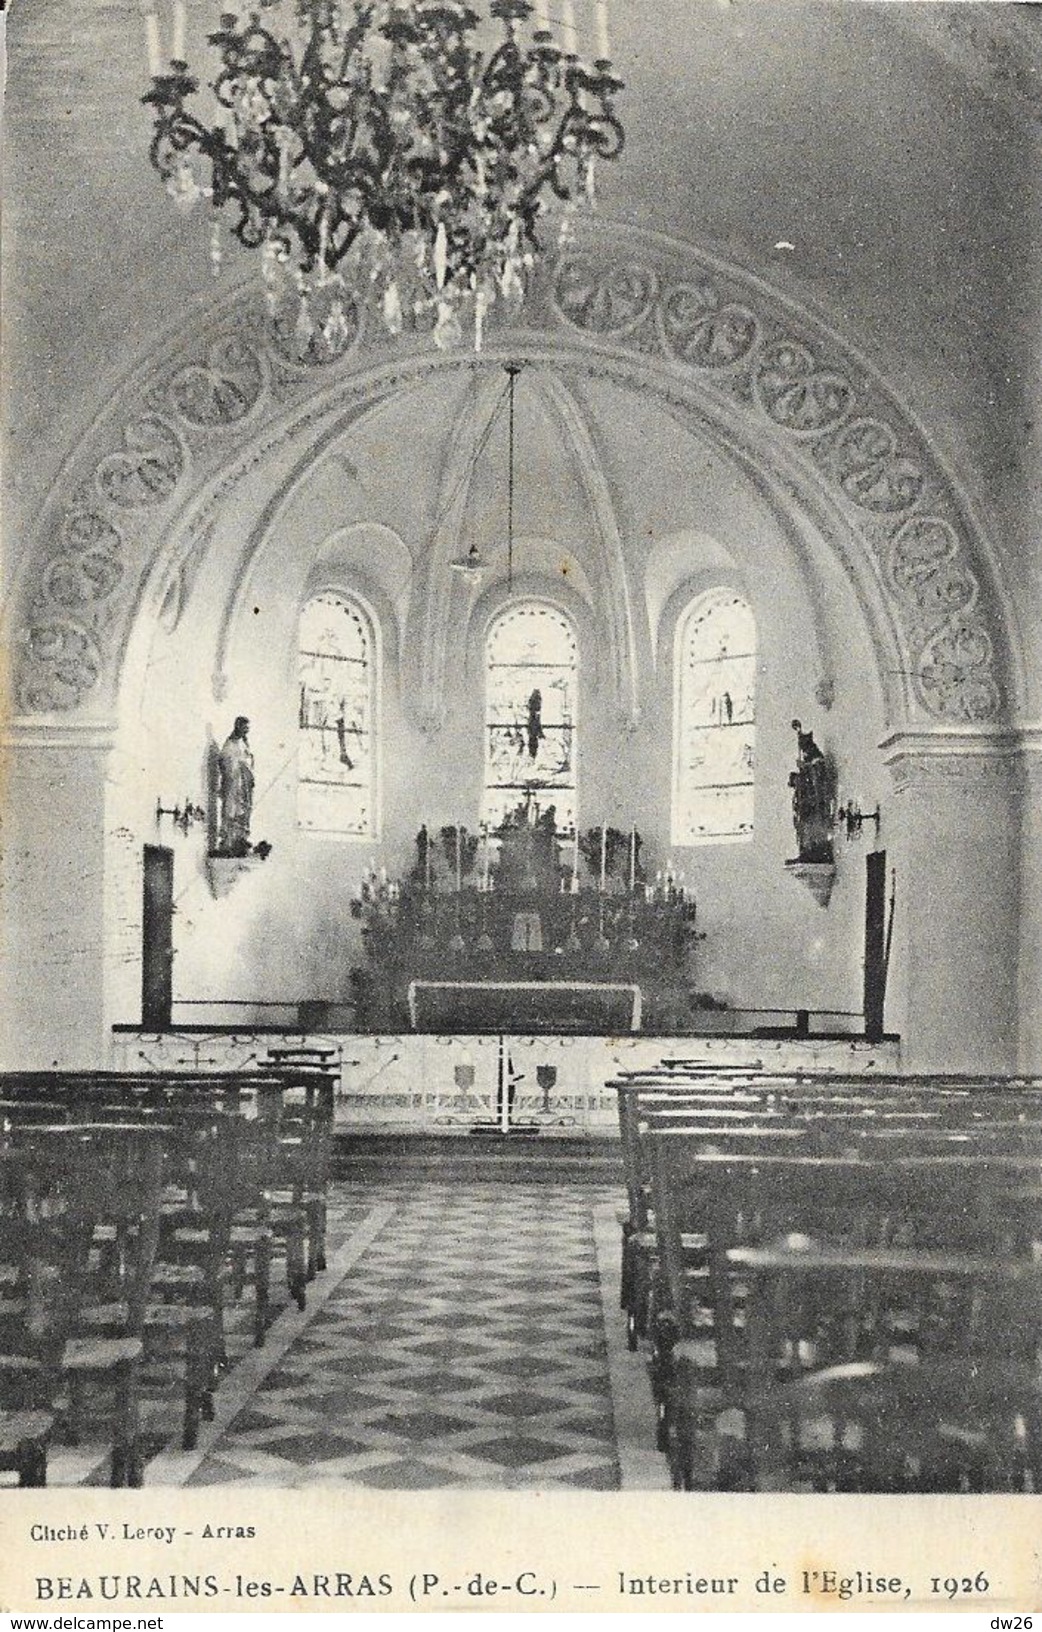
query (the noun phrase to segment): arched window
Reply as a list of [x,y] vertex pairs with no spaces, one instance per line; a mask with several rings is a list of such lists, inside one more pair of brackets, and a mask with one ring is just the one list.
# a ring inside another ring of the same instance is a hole
[[374,837],[377,831],[375,715],[376,689],[375,640],[369,618],[356,601],[335,593],[322,593],[309,600],[301,611],[299,630],[298,717],[298,821],[303,829],[352,837]]
[[576,636],[570,618],[547,603],[531,601],[510,607],[492,621],[486,640],[486,736],[485,783],[482,819],[494,828],[523,802],[538,806],[543,815],[552,804],[558,831],[572,831],[576,818],[576,727],[578,664]]
[[750,839],[753,831],[756,639],[752,608],[738,593],[715,589],[692,601],[680,620],[677,631],[674,736],[673,843],[689,845]]

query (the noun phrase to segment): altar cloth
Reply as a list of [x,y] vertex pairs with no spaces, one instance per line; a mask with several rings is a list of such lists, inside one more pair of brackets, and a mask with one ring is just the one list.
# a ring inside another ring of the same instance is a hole
[[[449,1020],[460,1018],[460,1011],[474,1008],[475,1000],[480,1001],[485,1031],[517,1029],[506,1022],[521,1019],[528,1023],[523,1029],[533,1029],[532,1022],[542,1018],[538,1011],[544,1010],[547,1030],[560,1029],[562,1020],[574,1016],[575,1028],[584,1028],[590,1017],[590,1010],[602,1007],[604,998],[627,998],[629,1005],[628,1030],[633,1033],[641,1031],[642,999],[639,985],[632,983],[576,981],[449,981],[414,980],[409,983],[407,996],[410,1021],[413,1031],[419,1029],[421,1002],[426,995],[444,994],[450,1001],[441,1005]],[[452,1009],[451,998],[455,995],[464,1000]]]

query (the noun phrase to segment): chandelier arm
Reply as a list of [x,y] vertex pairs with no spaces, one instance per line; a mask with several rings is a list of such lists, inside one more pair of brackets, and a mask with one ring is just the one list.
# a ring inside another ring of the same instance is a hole
[[[487,92],[496,88],[501,69],[513,62],[516,66],[521,59],[516,40],[511,33],[506,38],[500,43],[485,63],[478,77],[478,82],[482,90]],[[519,81],[522,75],[516,70],[512,78]]]
[[590,137],[596,156],[603,159],[610,160],[620,156],[625,146],[625,133],[620,121],[613,113],[606,111],[590,121]]
[[358,5],[354,22],[344,32],[339,77],[341,84],[348,79],[348,72],[353,59],[357,56],[370,30],[375,7],[372,3]]
[[[561,202],[569,202],[574,196],[575,188],[562,176],[562,166],[569,158],[578,161],[584,150],[592,148],[592,156],[611,159],[621,153],[624,143],[624,132],[618,119],[606,107],[594,115],[582,106],[577,97],[580,90],[592,88],[570,72],[568,77],[572,100],[562,115],[543,162],[522,195],[535,203],[543,187],[549,184]],[[574,146],[569,146],[568,136],[575,137]]]
[[231,29],[220,30],[208,38],[221,51],[222,69],[214,83],[215,94],[225,107],[234,108],[234,93],[231,100],[225,98],[221,90],[226,82],[250,78],[277,85],[281,73],[287,72],[294,81],[299,95],[301,84],[291,50],[253,18],[239,33]]
[[[539,214],[538,201],[539,195],[545,185],[549,184],[556,196],[563,202],[571,201],[575,190],[562,178],[561,167],[569,159],[578,159],[578,151],[568,149],[566,138],[571,132],[576,110],[570,106],[561,116],[555,134],[547,149],[544,159],[521,196],[531,202],[531,211],[533,218]],[[529,228],[530,236],[534,236],[534,228]]]
[[[489,98],[499,94],[509,94],[512,100],[513,124],[517,127],[523,113],[525,126],[524,139],[530,142],[536,139],[539,127],[551,118],[556,101],[554,79],[560,84],[560,74],[553,75],[552,70],[558,68],[561,58],[560,53],[552,49],[540,49],[533,64],[526,65],[515,38],[511,35],[490,58],[481,77],[481,89]],[[525,107],[525,92],[529,103]]]
[[287,239],[287,228],[292,229],[305,252],[313,258],[317,252],[318,235],[309,217],[278,196],[274,187],[261,191],[249,182],[237,161],[238,150],[231,147],[220,133],[209,132],[200,126],[192,131],[195,146],[211,162],[214,183],[213,192],[214,208],[221,208],[226,203],[233,203],[240,209],[240,218],[230,229],[245,247],[255,248],[265,241],[272,226],[277,227],[279,237]]

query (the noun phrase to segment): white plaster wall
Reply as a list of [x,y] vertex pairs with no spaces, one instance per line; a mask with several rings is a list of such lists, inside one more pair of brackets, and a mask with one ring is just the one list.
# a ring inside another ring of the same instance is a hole
[[0,911],[3,941],[0,962],[0,1063],[9,1068],[97,1065],[106,1051],[104,988],[116,962],[126,950],[122,936],[105,937],[102,914],[105,886],[106,767],[109,749],[104,732],[66,733],[59,746],[45,746],[34,736],[7,744],[3,766],[3,825]]
[[1017,963],[1020,819],[1015,767],[1007,757],[925,755],[895,766],[898,787],[894,805],[895,853],[906,884],[901,893],[897,929],[905,976],[905,1066],[912,1071],[1008,1072],[1016,1068],[1018,1049]]

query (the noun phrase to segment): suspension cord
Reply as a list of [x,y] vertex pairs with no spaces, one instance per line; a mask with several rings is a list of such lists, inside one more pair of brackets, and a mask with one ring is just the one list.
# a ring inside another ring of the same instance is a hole
[[509,378],[508,395],[508,480],[507,503],[507,564],[508,592],[512,589],[513,569],[515,464],[515,399],[516,379],[521,370],[521,364],[512,362],[504,365]]

